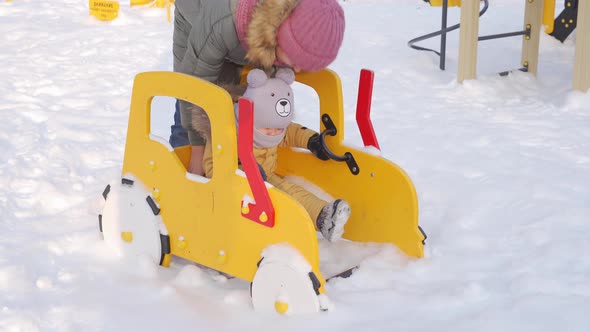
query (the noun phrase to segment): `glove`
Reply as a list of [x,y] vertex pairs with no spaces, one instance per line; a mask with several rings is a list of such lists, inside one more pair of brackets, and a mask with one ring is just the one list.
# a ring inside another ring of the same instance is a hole
[[322,146],[320,142],[320,137],[317,133],[315,134],[309,138],[307,146],[308,150],[309,150],[318,158],[322,160],[326,160],[330,159],[328,155]]

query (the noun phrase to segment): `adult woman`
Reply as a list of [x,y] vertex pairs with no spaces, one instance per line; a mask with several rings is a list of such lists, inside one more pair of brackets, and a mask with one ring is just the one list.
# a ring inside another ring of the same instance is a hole
[[[175,0],[175,24],[173,41],[174,71],[196,76],[219,85],[238,84],[242,66],[247,64],[257,68],[269,70],[274,66],[287,66],[296,71],[316,71],[327,67],[336,57],[342,42],[345,24],[343,11],[336,0]],[[177,105],[177,112],[170,141],[173,147],[180,145],[177,138],[187,132],[191,148],[191,160],[187,171],[203,176],[202,158],[206,139],[190,125],[196,117],[207,121],[204,111],[181,100]],[[180,120],[182,127],[175,121]]]

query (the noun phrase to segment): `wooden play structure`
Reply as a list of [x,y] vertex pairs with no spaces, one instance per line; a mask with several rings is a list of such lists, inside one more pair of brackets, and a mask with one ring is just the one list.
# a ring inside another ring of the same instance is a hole
[[551,1],[545,2],[545,7],[543,19],[543,23],[547,29],[544,31],[562,42],[564,42],[572,32],[576,29],[578,16],[578,8],[579,0],[565,0],[563,11],[554,19],[555,1]]
[[[429,0],[430,4],[434,6],[443,6],[443,16],[446,16],[446,9],[450,6],[457,6],[461,9],[458,66],[457,81],[462,82],[476,77],[478,40],[482,40],[519,35],[523,35],[521,60],[522,70],[536,75],[538,67],[540,34],[542,27],[546,26],[545,32],[550,34],[562,41],[575,29],[577,29],[573,77],[573,89],[585,92],[590,89],[590,1],[565,0],[565,8],[559,16],[555,19],[555,0],[525,0],[524,30],[517,32],[485,37],[479,36],[480,0]],[[446,17],[444,17],[441,38],[441,69],[443,69],[444,54],[442,45],[444,44],[444,34],[450,30],[446,28]],[[486,10],[489,0],[484,0]]]

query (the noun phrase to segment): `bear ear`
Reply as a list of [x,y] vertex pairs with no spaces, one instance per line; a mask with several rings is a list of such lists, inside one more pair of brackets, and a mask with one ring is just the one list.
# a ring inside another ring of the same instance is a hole
[[295,80],[295,75],[292,69],[284,67],[285,68],[279,68],[276,72],[274,77],[280,79],[289,85],[291,85]]
[[266,82],[268,78],[266,74],[263,70],[257,69],[253,69],[248,73],[247,78],[247,80],[249,87],[253,87],[256,88],[262,86]]

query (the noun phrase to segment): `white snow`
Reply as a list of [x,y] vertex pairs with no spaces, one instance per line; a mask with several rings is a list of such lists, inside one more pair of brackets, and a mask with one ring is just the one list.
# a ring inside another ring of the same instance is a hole
[[265,262],[280,262],[288,266],[301,273],[305,274],[311,271],[311,266],[301,254],[295,249],[287,243],[278,243],[270,246],[264,249],[261,254],[261,257],[263,257]]
[[256,203],[254,199],[254,198],[247,194],[244,194],[242,200],[242,207],[247,207],[251,204],[255,204]]
[[[571,91],[576,33],[562,43],[542,33],[538,77],[519,72],[501,78],[497,72],[519,68],[522,39],[517,37],[479,43],[477,80],[456,84],[458,31],[448,35],[447,71],[440,71],[435,54],[411,50],[406,42],[440,27],[440,8],[430,7],[421,0],[349,0],[343,3],[347,21],[344,43],[338,58],[331,67],[342,79],[345,110],[345,141],[354,147],[363,145],[354,120],[358,77],[361,67],[375,70],[372,117],[382,156],[400,165],[415,183],[420,205],[420,223],[428,235],[425,259],[410,259],[390,245],[320,242],[322,272],[327,276],[359,264],[359,268],[349,279],[334,279],[325,288],[335,310],[310,317],[261,316],[252,311],[247,282],[229,278],[175,257],[169,269],[157,266],[145,256],[131,261],[116,256],[104,243],[98,229],[97,212],[105,184],[120,178],[133,80],[137,72],[171,70],[172,25],[167,23],[165,9],[131,8],[122,2],[119,19],[104,23],[88,16],[88,0],[0,2],[0,281],[0,331],[317,331],[590,331],[590,185],[590,94]],[[522,30],[525,0],[494,0],[480,22],[480,35]],[[317,96],[298,86],[296,121],[318,129]],[[153,100],[152,133],[167,139],[174,104],[167,98]],[[449,22],[458,22],[459,10],[449,10]],[[437,48],[437,38],[420,45]],[[564,2],[557,1],[558,13]]]

